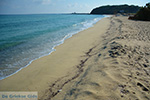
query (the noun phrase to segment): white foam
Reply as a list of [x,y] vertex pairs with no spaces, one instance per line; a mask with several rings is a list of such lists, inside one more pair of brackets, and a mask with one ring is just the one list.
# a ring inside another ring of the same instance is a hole
[[[93,26],[95,23],[102,19],[100,16],[99,18],[95,18],[92,20],[87,21],[79,23],[80,24],[75,24],[71,26],[75,27],[79,27],[78,26],[81,28],[73,32],[69,33],[68,34],[64,36],[64,38],[59,41],[55,41],[57,42],[53,43],[57,45],[54,45],[48,54],[45,54],[32,60],[26,65],[23,67],[22,67],[14,73],[9,75],[5,77],[0,77],[0,80],[4,79],[13,75],[17,73],[24,68],[28,66],[34,61],[42,57],[49,55],[53,52],[56,51],[55,47],[59,46],[59,45],[64,43],[65,40],[71,37],[75,34],[77,34],[77,33],[86,29]],[[109,16],[105,16],[103,17],[107,17]]]

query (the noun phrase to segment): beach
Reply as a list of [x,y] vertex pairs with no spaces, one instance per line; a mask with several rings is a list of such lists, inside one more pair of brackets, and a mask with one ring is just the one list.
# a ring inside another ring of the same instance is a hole
[[55,46],[56,51],[47,56],[45,56],[32,62],[29,66],[23,69],[17,73],[7,78],[0,81],[0,91],[37,91],[39,100],[103,100],[150,100],[150,22],[128,20],[127,17],[114,17],[110,17],[104,18],[95,24],[94,26],[82,31],[70,38],[64,41],[64,43],[56,47]]

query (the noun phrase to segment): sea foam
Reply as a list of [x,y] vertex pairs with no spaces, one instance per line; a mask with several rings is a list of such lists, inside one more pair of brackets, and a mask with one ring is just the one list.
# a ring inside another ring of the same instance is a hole
[[67,39],[71,37],[75,34],[88,28],[91,27],[102,18],[106,16],[100,15],[81,15],[61,14],[48,14],[46,15],[6,15],[0,16],[0,36],[1,34],[0,41],[0,80],[10,76],[19,71],[30,64],[35,60],[40,58],[41,57],[48,55],[55,51],[55,47],[63,43]]

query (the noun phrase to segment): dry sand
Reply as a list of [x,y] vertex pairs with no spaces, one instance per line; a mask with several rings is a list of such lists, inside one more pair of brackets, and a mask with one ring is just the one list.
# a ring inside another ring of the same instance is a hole
[[108,20],[110,20],[110,26],[106,33],[99,39],[101,40],[99,44],[94,47],[87,57],[88,59],[82,66],[83,70],[84,70],[80,76],[73,81],[66,85],[60,93],[51,100],[150,100],[150,22],[134,21],[128,20],[127,17],[112,17]]
[[0,81],[0,91],[38,91],[39,95],[39,99],[56,100],[150,100],[150,22],[136,21],[132,21],[127,19],[127,17],[111,17],[109,18],[105,18],[100,21],[93,27],[79,33],[75,35],[71,38],[65,41],[65,43],[57,47],[55,52],[48,56],[39,59],[33,62],[33,63],[16,74],[10,77]]
[[54,93],[58,91],[58,90],[62,88],[62,86],[58,88],[51,91],[49,91],[49,90],[53,84],[57,81],[57,82],[61,82],[61,84],[65,84],[63,82],[73,77],[79,73],[80,69],[76,67],[80,62],[80,60],[86,58],[84,55],[89,49],[90,48],[92,48],[99,39],[100,35],[105,33],[110,23],[108,18],[102,20],[93,27],[86,30],[75,35],[71,38],[66,40],[65,43],[57,47],[56,46],[56,51],[51,54],[50,55],[39,59],[33,62],[32,63],[32,64],[12,76],[0,81],[0,90],[3,91],[38,91],[39,98],[40,98],[46,97],[45,94],[49,96],[50,95],[54,95],[51,93]]

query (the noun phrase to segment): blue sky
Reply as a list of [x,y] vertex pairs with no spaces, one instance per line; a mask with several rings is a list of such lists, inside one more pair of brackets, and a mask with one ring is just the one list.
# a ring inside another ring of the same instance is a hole
[[0,14],[29,14],[46,13],[69,13],[76,12],[85,13],[89,13],[93,8],[98,7],[104,5],[115,5],[124,4],[135,5],[144,6],[147,2],[148,4],[149,0],[0,0]]

